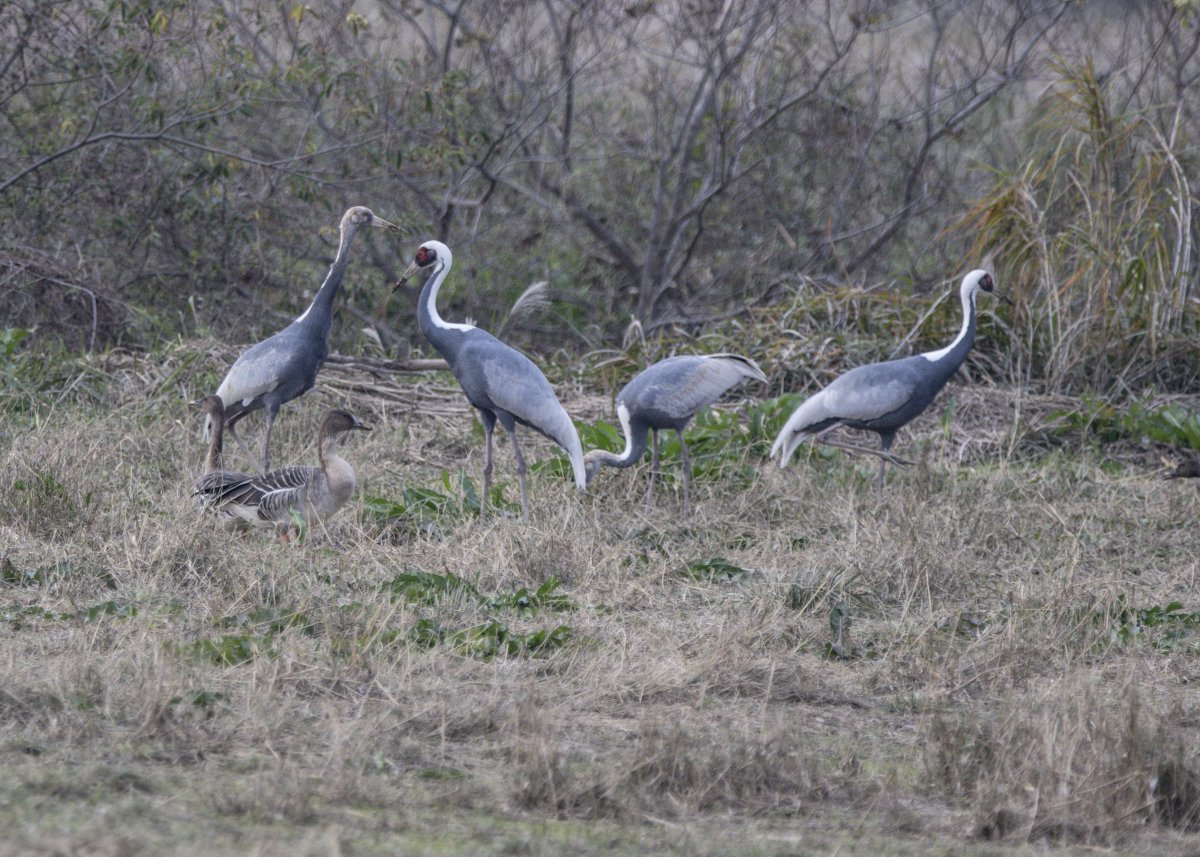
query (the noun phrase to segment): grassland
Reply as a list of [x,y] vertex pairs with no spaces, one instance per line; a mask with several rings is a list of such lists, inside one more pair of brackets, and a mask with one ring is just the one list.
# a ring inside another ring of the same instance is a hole
[[[202,456],[198,421],[186,406],[225,364],[193,346],[173,363],[122,358],[79,380],[74,392],[6,412],[0,441],[0,854],[872,854],[1197,853],[1199,620],[1197,486],[1161,480],[1160,447],[1089,445],[1048,432],[1055,403],[1012,391],[953,384],[896,445],[918,465],[889,472],[885,503],[875,502],[872,462],[833,452],[804,455],[786,471],[765,462],[748,403],[729,402],[699,429],[693,517],[682,519],[677,481],[660,486],[656,508],[641,506],[645,470],[606,472],[581,496],[549,464],[531,479],[531,517],[476,518],[462,475],[478,482],[482,436],[446,375],[388,380],[328,371],[314,394],[288,407],[276,427],[276,461],[312,460],[312,430],[323,407],[346,403],[376,428],[347,446],[362,493],[328,530],[292,543],[223,533],[193,511],[187,493]],[[559,383],[567,407],[580,421],[610,418],[603,391]],[[497,475],[515,501],[510,454],[501,444]],[[555,450],[539,439],[530,460],[553,460]]]

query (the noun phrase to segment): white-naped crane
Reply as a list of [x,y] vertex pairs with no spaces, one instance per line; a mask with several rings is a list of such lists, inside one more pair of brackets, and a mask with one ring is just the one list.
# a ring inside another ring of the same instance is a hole
[[[314,386],[316,377],[328,354],[334,300],[341,286],[348,263],[350,246],[360,228],[371,227],[400,231],[399,227],[375,215],[367,207],[355,206],[345,212],[340,223],[340,243],[336,257],[323,283],[307,309],[284,329],[251,347],[241,354],[229,370],[217,391],[225,407],[226,429],[244,451],[253,458],[236,433],[236,423],[248,414],[265,408],[266,418],[261,460],[262,473],[269,470],[269,445],[273,425],[282,404],[298,397]],[[206,437],[211,431],[211,419],[206,421]]]
[[[963,317],[961,329],[955,339],[945,348],[909,357],[856,367],[837,378],[826,387],[806,400],[794,411],[781,430],[771,450],[772,458],[778,453],[781,467],[785,466],[795,449],[808,438],[841,448],[877,455],[880,459],[876,489],[882,497],[886,462],[906,463],[889,452],[898,430],[922,412],[963,363],[974,341],[976,332],[976,298],[979,292],[994,293],[994,282],[990,273],[978,269],[966,274],[960,288]],[[841,427],[872,431],[880,436],[880,448],[876,450],[830,440],[826,435]]]
[[352,414],[340,409],[329,410],[323,419],[317,437],[319,466],[284,466],[259,475],[209,468],[220,457],[212,452],[214,446],[219,449],[222,416],[219,397],[209,396],[195,403],[212,418],[213,431],[206,471],[193,484],[193,498],[199,507],[215,511],[229,523],[242,527],[273,528],[283,536],[297,519],[310,527],[327,522],[351,498],[356,482],[354,469],[337,451],[338,441],[346,432],[371,430]]
[[418,325],[423,334],[446,361],[470,403],[479,412],[486,438],[482,510],[488,503],[493,467],[493,430],[498,421],[510,436],[517,464],[523,514],[528,515],[526,476],[527,466],[515,432],[518,424],[534,429],[555,442],[565,450],[571,463],[577,487],[582,491],[586,486],[582,447],[575,427],[541,370],[526,355],[471,324],[451,323],[442,319],[436,308],[437,293],[452,267],[452,253],[444,243],[432,239],[422,244],[395,288],[399,287],[421,269],[429,272],[418,301]]
[[588,484],[595,478],[602,466],[623,468],[632,466],[644,456],[648,433],[653,435],[650,473],[645,502],[651,502],[659,456],[659,430],[674,430],[679,438],[684,476],[684,514],[688,514],[691,477],[691,463],[683,431],[698,410],[708,406],[742,380],[751,379],[765,383],[767,378],[754,360],[736,354],[721,353],[710,355],[690,355],[670,357],[655,363],[637,375],[616,396],[616,409],[625,439],[625,448],[619,455],[605,450],[590,450],[584,459]]

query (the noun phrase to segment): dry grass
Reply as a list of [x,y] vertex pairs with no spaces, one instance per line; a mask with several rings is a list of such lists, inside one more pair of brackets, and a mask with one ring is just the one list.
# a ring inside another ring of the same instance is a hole
[[[224,534],[193,513],[185,495],[201,455],[197,425],[173,366],[112,370],[103,413],[68,404],[10,417],[0,432],[0,797],[1,853],[483,854],[1019,854],[1045,850],[1195,854],[1199,765],[1193,683],[1200,628],[1153,618],[1174,600],[1196,612],[1196,487],[1039,444],[1037,427],[1050,402],[955,385],[899,444],[920,466],[889,473],[886,505],[874,504],[871,461],[817,454],[783,471],[761,463],[749,484],[696,483],[694,520],[680,520],[674,486],[660,489],[660,509],[641,509],[644,471],[605,473],[586,497],[544,472],[532,480],[530,520],[443,516],[383,524],[356,502],[324,533],[297,545]],[[340,382],[288,407],[276,430],[278,461],[308,461],[315,418],[336,396],[378,427],[347,445],[367,495],[393,498],[416,486],[445,491],[440,474],[464,466],[477,481],[482,445],[460,400],[426,417],[417,408],[445,382],[424,377],[409,399],[376,403]],[[428,647],[413,632],[436,623],[447,636],[495,621],[513,638],[566,625],[571,635],[559,648],[484,656],[478,641]],[[461,577],[478,591],[398,595],[389,582],[410,571]],[[503,594],[555,578],[572,605],[525,611],[500,603]],[[843,603],[851,620],[840,658],[829,653],[831,609]],[[579,391],[567,405],[588,418],[608,409],[603,394]],[[687,567],[719,557],[745,573],[711,580]],[[512,500],[511,454],[502,445],[497,467]],[[530,460],[551,456],[541,440]]]

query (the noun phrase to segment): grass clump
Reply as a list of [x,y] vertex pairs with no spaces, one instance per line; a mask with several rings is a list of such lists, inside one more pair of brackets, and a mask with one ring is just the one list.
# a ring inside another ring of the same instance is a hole
[[1001,717],[984,719],[968,715],[933,715],[926,726],[930,783],[949,795],[964,798],[976,812],[978,836],[989,839],[1048,839],[1063,842],[1112,843],[1124,830],[1153,821],[1192,830],[1200,819],[1200,761],[1188,746],[1178,741],[1170,720],[1146,709],[1134,681],[1119,698],[1112,698],[1094,676],[1078,675],[1027,694],[1013,694]]
[[1172,130],[1165,131],[1153,112],[1125,111],[1115,79],[1100,76],[1089,60],[1076,66],[1058,65],[1058,80],[1037,109],[1027,133],[1025,161],[997,174],[991,191],[978,201],[967,223],[977,234],[975,255],[996,254],[998,279],[1020,307],[1011,319],[1013,343],[1004,359],[1011,379],[1041,385],[1049,392],[1122,391],[1159,383],[1177,390],[1195,386],[1197,314],[1189,297],[1195,234],[1191,219],[1191,195],[1184,165],[1185,141]]

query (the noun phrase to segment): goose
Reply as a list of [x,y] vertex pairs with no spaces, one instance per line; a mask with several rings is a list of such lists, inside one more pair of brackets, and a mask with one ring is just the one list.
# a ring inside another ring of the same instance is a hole
[[[308,527],[327,522],[349,499],[355,487],[355,473],[351,465],[338,454],[337,447],[342,435],[353,430],[370,431],[358,418],[343,410],[333,409],[324,416],[318,435],[318,466],[284,466],[260,475],[252,475],[218,469],[208,471],[195,481],[193,495],[202,507],[212,509],[249,527],[272,528],[285,535],[291,523],[299,521]],[[209,463],[214,459],[210,448]]]

